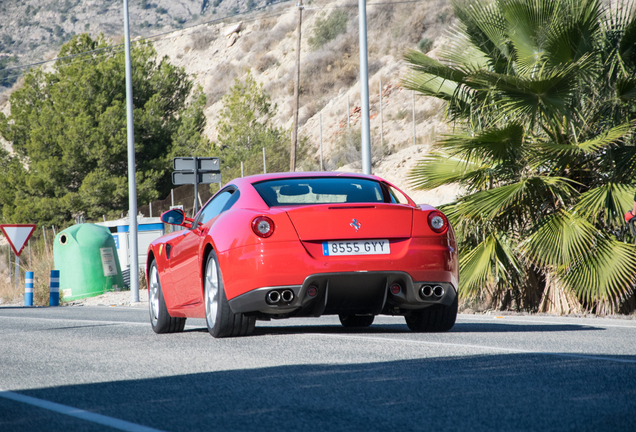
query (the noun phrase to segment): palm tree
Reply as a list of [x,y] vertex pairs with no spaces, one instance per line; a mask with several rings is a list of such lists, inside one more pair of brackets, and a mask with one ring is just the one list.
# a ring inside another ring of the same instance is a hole
[[433,56],[414,50],[404,55],[412,71],[403,79],[403,85],[424,95],[440,98],[447,102],[447,115],[455,130],[436,143],[434,151],[420,161],[409,175],[413,185],[424,190],[455,183],[462,185],[466,193],[444,208],[457,230],[462,245],[460,289],[463,296],[490,296],[504,307],[512,300],[523,309],[569,313],[583,308],[599,313],[617,312],[632,295],[636,274],[636,248],[627,241],[621,214],[631,208],[636,162],[636,16],[633,7],[626,4],[603,6],[599,0],[472,0],[453,4],[458,23],[452,28],[450,43]]

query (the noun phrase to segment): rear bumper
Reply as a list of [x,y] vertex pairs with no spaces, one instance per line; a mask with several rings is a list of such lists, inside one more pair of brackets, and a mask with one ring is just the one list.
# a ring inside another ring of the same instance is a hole
[[[276,317],[303,317],[333,314],[379,314],[402,315],[411,310],[420,309],[435,305],[451,305],[457,294],[456,286],[448,282],[432,281],[413,281],[408,273],[396,271],[381,271],[379,272],[359,272],[325,273],[308,276],[301,285],[275,286],[257,288],[232,299],[229,304],[234,313],[255,314]],[[286,302],[280,300],[273,304],[268,299],[268,292],[289,290],[293,292],[293,300]],[[432,295],[428,298],[421,295],[420,291],[423,285],[441,286],[444,293],[440,296]],[[402,288],[398,294],[393,294],[389,288],[394,284],[399,284]]]
[[[391,240],[391,255],[341,256],[322,256],[322,248],[311,244],[305,246],[300,241],[268,242],[232,249],[221,253],[217,252],[225,287],[226,295],[229,301],[256,290],[265,290],[271,287],[292,287],[297,290],[308,285],[310,278],[325,278],[327,274],[355,275],[355,279],[363,280],[363,274],[367,273],[392,275],[402,275],[405,285],[423,282],[448,284],[456,289],[458,285],[458,261],[456,244],[445,236]],[[380,284],[375,277],[372,284]],[[297,298],[303,293],[295,292]]]

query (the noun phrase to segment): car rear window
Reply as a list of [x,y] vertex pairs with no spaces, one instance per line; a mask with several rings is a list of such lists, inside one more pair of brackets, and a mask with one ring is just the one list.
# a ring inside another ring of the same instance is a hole
[[378,203],[385,202],[385,194],[380,184],[376,181],[356,178],[338,177],[328,178],[322,177],[318,178],[294,178],[270,180],[252,184],[269,207],[279,206],[317,204],[344,203]]

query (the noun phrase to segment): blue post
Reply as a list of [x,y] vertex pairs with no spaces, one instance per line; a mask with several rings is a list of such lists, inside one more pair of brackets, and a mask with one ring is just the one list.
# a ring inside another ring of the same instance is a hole
[[25,285],[24,306],[33,306],[33,299],[34,277],[34,272],[28,271],[25,274]]
[[59,270],[51,270],[50,285],[50,306],[59,306]]

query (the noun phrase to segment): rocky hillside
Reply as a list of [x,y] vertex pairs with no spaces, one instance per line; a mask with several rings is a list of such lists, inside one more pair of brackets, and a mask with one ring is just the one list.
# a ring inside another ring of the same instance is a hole
[[[131,31],[133,35],[144,36],[176,30],[153,39],[160,56],[168,56],[173,63],[184,67],[204,89],[208,97],[206,133],[213,141],[216,137],[216,123],[222,97],[237,78],[242,78],[248,70],[262,83],[278,107],[276,122],[285,128],[292,126],[293,80],[298,12],[291,2],[272,5],[249,14],[239,13],[258,7],[259,2],[226,0],[209,2],[197,0],[153,1],[130,0]],[[407,190],[416,201],[438,204],[452,200],[458,191],[447,189],[425,193],[409,190],[405,175],[446,127],[442,121],[443,107],[437,100],[414,95],[400,87],[400,79],[407,70],[401,59],[405,50],[419,47],[426,51],[433,51],[444,43],[444,32],[452,21],[452,11],[444,0],[424,0],[413,3],[370,3],[367,7],[371,128],[374,171]],[[300,137],[306,136],[314,151],[313,159],[300,164],[304,168],[318,167],[321,134],[325,169],[359,170],[360,101],[357,2],[349,0],[308,2],[303,14],[301,53]],[[46,29],[58,24],[63,36],[88,30],[92,34],[101,31],[115,38],[121,37],[121,2],[105,0],[80,1],[31,1],[5,0],[0,8],[4,17],[11,4],[14,8],[0,31],[15,35],[10,53],[3,44],[2,52],[26,57],[35,55],[42,46],[29,53],[24,47],[37,38],[55,40]],[[215,15],[240,12],[223,22],[211,22]],[[29,25],[19,21],[28,15]],[[380,116],[380,92],[383,104]]]
[[[121,37],[124,32],[123,25],[122,0],[1,0],[0,5],[0,68],[40,61],[54,56],[62,45],[74,35],[86,32],[95,35],[103,33],[116,39]],[[128,0],[131,36],[148,36],[184,28],[194,24],[208,21],[262,7],[273,0]],[[13,74],[4,80],[0,75],[0,92],[18,78]]]

